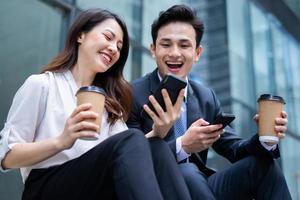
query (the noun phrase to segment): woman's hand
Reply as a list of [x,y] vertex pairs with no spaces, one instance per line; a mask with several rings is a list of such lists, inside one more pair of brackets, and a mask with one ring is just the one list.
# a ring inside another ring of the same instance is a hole
[[[77,107],[73,112],[70,117],[66,120],[65,127],[63,132],[57,139],[63,150],[64,149],[68,149],[72,147],[75,142],[78,138],[89,137],[94,137],[98,133],[93,133],[93,131],[98,132],[99,132],[99,126],[92,122],[86,121],[89,120],[95,120],[98,116],[98,114],[90,110],[92,106],[91,104],[82,104]],[[90,131],[83,131],[81,130],[92,130]]]
[[154,129],[145,136],[147,137],[152,137],[156,136],[162,138],[164,138],[167,134],[170,129],[173,125],[176,120],[180,117],[181,107],[184,97],[184,89],[181,90],[177,98],[176,102],[173,106],[167,91],[166,89],[162,89],[162,93],[166,107],[166,113],[153,96],[149,96],[149,99],[157,113],[159,114],[157,114],[153,111],[146,105],[143,106],[144,109],[152,119],[154,123],[152,128]]

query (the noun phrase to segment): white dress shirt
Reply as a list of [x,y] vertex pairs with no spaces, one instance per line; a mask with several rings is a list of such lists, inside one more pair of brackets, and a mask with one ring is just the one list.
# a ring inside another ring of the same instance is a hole
[[[16,93],[4,127],[0,134],[0,163],[5,155],[15,144],[22,143],[40,141],[58,136],[63,132],[66,121],[76,107],[76,93],[78,88],[70,70],[60,73],[48,72],[36,75],[31,75]],[[91,141],[82,140],[78,139],[71,149],[65,150],[58,153],[50,158],[43,161],[33,166],[21,168],[21,173],[24,183],[31,169],[38,168],[44,168],[64,163],[80,156],[97,145],[107,138],[118,133],[128,129],[124,121],[118,120],[114,125],[110,125],[107,120],[109,114],[104,110],[102,121],[100,134],[97,140]],[[0,167],[1,171],[5,171]]]

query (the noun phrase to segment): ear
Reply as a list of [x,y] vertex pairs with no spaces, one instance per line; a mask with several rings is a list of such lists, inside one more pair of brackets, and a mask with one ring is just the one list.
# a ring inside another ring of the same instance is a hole
[[200,46],[196,48],[196,54],[194,60],[194,62],[198,62],[199,59],[202,53],[203,49],[203,48],[200,44]]
[[80,45],[82,43],[85,37],[85,34],[83,33],[81,33],[77,39],[77,41]]
[[153,58],[155,58],[156,48],[155,44],[151,44],[150,47],[151,54]]

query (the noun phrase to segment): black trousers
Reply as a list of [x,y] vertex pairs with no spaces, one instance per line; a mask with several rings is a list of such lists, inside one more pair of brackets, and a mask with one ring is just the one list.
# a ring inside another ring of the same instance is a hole
[[123,199],[126,200],[160,200],[164,199],[177,200],[187,200],[191,198],[186,185],[177,165],[175,159],[168,146],[165,142],[158,138],[154,138],[147,140],[141,132],[135,129],[130,129],[126,131],[113,136],[109,138],[81,156],[65,163],[61,165],[43,169],[33,169],[26,181],[22,199],[25,200],[33,199],[38,200],[97,200]]
[[267,158],[257,158],[253,156],[249,156],[235,163],[231,167],[207,177],[200,171],[194,163],[185,163],[179,164],[181,172],[183,173],[184,177],[190,191],[191,196],[193,200],[228,200],[226,199],[235,200],[250,200],[254,199],[259,200],[291,200],[291,196],[285,179],[279,166],[273,159]]

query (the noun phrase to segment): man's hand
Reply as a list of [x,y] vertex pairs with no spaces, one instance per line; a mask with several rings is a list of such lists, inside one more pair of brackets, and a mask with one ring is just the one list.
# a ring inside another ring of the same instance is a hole
[[207,149],[216,141],[220,138],[220,136],[224,131],[221,124],[213,125],[209,125],[209,123],[203,119],[199,119],[192,124],[181,138],[182,146],[183,150],[188,153],[191,153],[200,152]]
[[[284,111],[282,111],[281,114],[281,116],[275,119],[275,125],[274,130],[276,131],[277,135],[278,138],[280,139],[284,139],[285,137],[285,133],[287,130],[288,118],[288,114]],[[258,123],[259,117],[259,116],[260,115],[256,114],[253,119]],[[271,146],[275,144],[273,143],[266,143],[266,144]]]
[[144,109],[152,119],[153,120],[153,124],[152,131],[146,134],[146,137],[152,137],[156,136],[162,138],[166,136],[168,132],[175,122],[180,116],[181,110],[181,106],[183,102],[184,96],[184,89],[181,90],[174,105],[172,105],[170,98],[166,89],[162,89],[162,93],[166,107],[166,112],[165,112],[156,100],[152,94],[149,98],[149,99],[152,104],[158,115],[149,108],[145,103],[144,108]]

